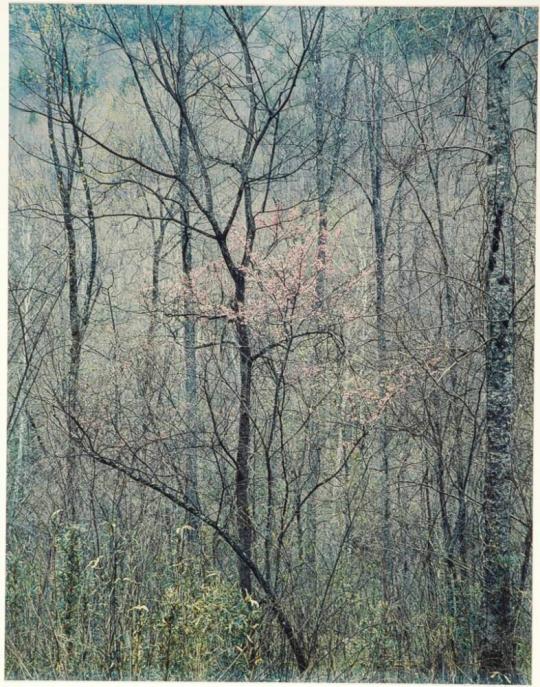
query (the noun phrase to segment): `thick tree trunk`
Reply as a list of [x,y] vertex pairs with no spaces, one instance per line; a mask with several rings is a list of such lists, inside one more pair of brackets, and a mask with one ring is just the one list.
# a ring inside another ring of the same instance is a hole
[[513,252],[513,228],[511,212],[510,95],[509,65],[506,61],[508,24],[505,9],[494,9],[491,15],[491,40],[487,79],[488,174],[487,204],[489,239],[487,275],[486,420],[487,445],[483,510],[484,520],[484,625],[480,655],[481,671],[488,678],[495,673],[511,675],[515,672],[515,660],[513,635],[514,623],[511,584],[510,544],[512,457],[512,430],[514,395],[513,361],[514,355],[513,326],[514,297]]

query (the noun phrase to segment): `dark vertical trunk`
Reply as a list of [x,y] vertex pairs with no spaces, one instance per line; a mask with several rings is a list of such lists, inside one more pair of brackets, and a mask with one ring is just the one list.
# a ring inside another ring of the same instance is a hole
[[[440,338],[448,352],[449,373],[443,385],[447,388],[445,397],[437,391],[435,397],[440,408],[439,417],[449,410],[447,421],[452,423],[450,429],[453,439],[450,447],[445,439],[444,432],[440,432],[439,447],[437,458],[437,484],[441,509],[441,521],[445,551],[445,572],[447,611],[454,620],[456,631],[451,640],[455,660],[459,663],[465,662],[466,643],[462,641],[464,637],[464,625],[467,621],[468,613],[464,597],[463,578],[467,569],[465,563],[467,512],[465,499],[468,474],[464,453],[462,428],[463,418],[462,408],[457,400],[460,396],[458,385],[458,369],[455,363],[459,358],[455,344],[460,332],[456,325],[456,295],[450,272],[450,262],[453,251],[447,241],[441,184],[441,151],[437,150],[432,155],[428,149],[428,143],[422,131],[422,142],[427,155],[427,162],[432,184],[436,210],[437,232],[433,229],[440,257],[440,272],[443,279],[443,291],[440,302]],[[457,487],[458,509],[453,528],[447,506],[448,495],[451,480],[446,481],[446,473],[455,465],[455,482]],[[438,135],[434,113],[430,109],[429,116],[431,140],[438,140]],[[432,92],[431,74],[426,60],[426,70],[429,92]]]
[[[186,453],[186,499],[197,508],[199,508],[198,479],[198,445],[200,441],[200,424],[198,416],[197,369],[196,344],[196,325],[193,317],[189,315],[184,318],[184,350],[186,374],[185,379],[185,391],[187,407],[187,420],[189,435],[189,442]],[[186,311],[190,313],[193,309],[193,299],[191,281],[192,258],[191,253],[191,236],[188,226],[189,220],[187,210],[183,215],[182,244],[183,270],[187,285],[185,303]],[[188,538],[192,539],[197,537],[199,522],[196,517],[191,517],[189,523],[191,527]]]
[[70,328],[71,334],[67,397],[69,448],[70,454],[68,460],[67,487],[68,511],[71,523],[76,521],[76,478],[75,474],[76,448],[76,422],[75,418],[78,401],[78,382],[81,354],[81,335],[78,305],[78,283],[76,263],[76,246],[72,221],[67,221],[65,225],[68,244],[69,296]]
[[77,387],[80,364],[81,348],[81,326],[78,297],[79,285],[77,265],[77,249],[70,198],[71,190],[71,181],[69,177],[65,180],[57,146],[53,122],[52,99],[52,89],[49,76],[47,80],[47,114],[49,145],[56,175],[57,189],[62,203],[63,221],[67,245],[68,281],[68,300],[70,331],[69,365],[66,383],[66,406],[68,437],[67,468],[65,500],[65,505],[68,518],[71,523],[75,522],[76,511],[75,498],[76,481],[75,472],[75,416],[77,401]]
[[313,49],[313,105],[315,124],[316,156],[315,160],[316,166],[316,176],[318,211],[317,269],[317,280],[316,284],[318,307],[321,308],[324,300],[325,292],[325,274],[328,221],[327,217],[328,209],[328,182],[324,157],[324,108],[321,53],[321,46],[323,35],[323,22],[316,42]]
[[[186,454],[186,474],[185,487],[187,500],[196,508],[200,508],[198,488],[198,445],[200,441],[200,425],[198,414],[196,337],[196,325],[194,317],[189,314],[184,317],[185,394],[187,409],[187,420],[189,439]],[[188,314],[193,312],[192,268],[193,264],[192,251],[192,241],[189,214],[189,197],[186,187],[189,165],[188,131],[180,110],[179,143],[179,163],[178,167],[179,183],[179,197],[182,227],[181,243],[182,247],[182,267],[185,286],[185,309]],[[183,105],[186,101],[186,66],[187,54],[185,40],[185,25],[184,8],[179,8],[180,18],[178,30],[178,71],[177,96]],[[199,519],[191,516],[188,521],[191,528],[188,533],[188,540],[198,539]]]
[[511,172],[510,85],[507,43],[508,24],[505,9],[494,9],[491,15],[491,29],[490,54],[487,72],[487,122],[488,126],[487,195],[487,214],[489,237],[487,273],[486,420],[487,448],[485,475],[483,511],[484,519],[484,629],[480,654],[481,672],[488,677],[495,673],[511,675],[515,672],[514,642],[513,638],[514,620],[511,585],[511,554],[510,547],[512,456],[512,430],[514,395],[513,362],[514,355],[513,344],[514,279],[513,274],[513,229],[511,211]]
[[[118,534],[113,522],[111,521],[109,535],[109,550],[110,570],[108,582],[109,600],[109,618],[107,644],[108,659],[109,663],[108,670],[108,675],[110,679],[115,680],[120,678],[121,664],[121,654],[122,648],[121,644],[118,590],[118,586],[117,581],[121,574],[122,560],[121,562],[120,544]],[[116,508],[119,504],[115,504]]]
[[[53,15],[54,28],[59,31],[59,52],[47,43],[46,32],[40,34],[44,60],[46,95],[46,109],[49,147],[56,180],[57,191],[62,207],[62,217],[67,247],[67,269],[69,328],[69,359],[64,391],[64,409],[67,427],[66,466],[66,478],[63,497],[65,518],[64,543],[65,574],[62,581],[63,609],[62,622],[66,640],[66,652],[70,671],[77,628],[76,617],[79,612],[84,621],[84,603],[78,608],[81,599],[80,576],[80,536],[77,524],[81,509],[78,496],[80,473],[77,469],[79,454],[78,445],[79,379],[83,338],[88,325],[95,292],[95,279],[97,263],[97,240],[92,198],[85,172],[82,143],[76,123],[81,119],[86,83],[85,71],[75,108],[75,92],[68,55],[67,37],[64,30],[62,9],[54,8]],[[81,272],[78,266],[78,245],[72,196],[74,181],[77,172],[83,186],[88,228],[90,236],[90,256],[85,299],[81,299]],[[55,113],[65,112],[67,107],[71,123],[70,128],[63,122],[55,123]]]
[[[151,387],[152,377],[156,361],[154,339],[158,322],[158,312],[160,293],[159,282],[160,284],[160,276],[161,256],[167,222],[166,218],[162,217],[159,222],[159,230],[157,234],[153,225],[152,228],[152,237],[153,241],[152,260],[152,281],[150,310],[150,320],[147,333],[146,357],[142,382],[142,395],[145,399]],[[148,401],[147,411],[149,416],[144,420],[143,427],[146,428],[151,420],[152,414],[151,404]]]
[[266,474],[267,488],[265,529],[264,552],[264,563],[265,577],[270,581],[272,577],[272,551],[273,543],[274,521],[274,478],[270,452],[268,451],[266,455]]
[[[378,375],[379,397],[381,402],[385,395],[385,375],[387,364],[387,347],[385,313],[385,241],[382,210],[382,161],[383,129],[383,74],[381,61],[376,62],[374,79],[372,89],[368,81],[366,56],[364,51],[364,80],[366,104],[365,109],[366,113],[368,146],[370,169],[371,204],[375,251],[376,305]],[[382,531],[383,564],[382,577],[384,598],[388,601],[392,583],[392,566],[390,522],[390,491],[388,437],[384,411],[380,417],[379,440],[383,476],[382,495],[383,522]]]
[[[245,302],[245,278],[243,273],[239,273],[236,278],[236,293],[235,306],[237,314],[236,323],[236,332],[240,361],[240,404],[236,466],[235,492],[236,496],[238,539],[243,552],[250,560],[252,556],[253,533],[249,503],[249,457],[251,434],[251,396],[252,374],[252,358],[248,325],[246,324],[243,310]],[[244,595],[250,595],[252,591],[251,571],[242,559],[238,560],[240,586]]]
[[396,233],[397,243],[396,247],[397,251],[398,269],[398,284],[400,293],[404,292],[405,286],[404,262],[403,239],[404,222],[403,213],[403,196],[402,194],[403,178],[399,184],[397,191],[397,224]]
[[[237,348],[239,356],[240,377],[238,434],[236,460],[235,491],[238,538],[241,549],[247,559],[252,559],[254,532],[250,509],[249,489],[250,485],[250,459],[252,400],[252,370],[253,360],[251,348],[249,323],[245,320],[246,288],[246,270],[249,266],[256,234],[256,227],[249,171],[252,159],[252,146],[256,131],[257,99],[255,95],[255,83],[245,24],[244,9],[240,7],[235,11],[238,21],[237,29],[242,51],[245,77],[249,101],[248,130],[251,134],[246,138],[241,157],[241,170],[246,231],[243,254],[240,267],[228,267],[235,284],[235,295],[233,305],[236,315],[235,321]],[[252,594],[252,573],[242,556],[238,560],[239,579],[240,587],[245,597]],[[225,261],[230,264],[230,253]]]
[[[328,220],[329,203],[332,197],[343,144],[343,134],[352,78],[352,74],[356,48],[352,49],[348,60],[339,112],[333,137],[328,135],[327,127],[328,119],[325,115],[326,105],[321,46],[323,45],[325,11],[323,7],[318,20],[320,23],[311,53],[312,70],[308,77],[311,90],[310,99],[314,121],[315,145],[315,161],[318,225],[316,263],[316,298],[315,317],[319,318],[324,313],[325,305],[327,270]],[[324,378],[319,375],[313,391],[315,407],[310,425],[311,437],[308,456],[308,489],[312,490],[320,479],[325,440],[322,428],[321,412],[317,411],[325,384]],[[316,584],[317,522],[318,518],[316,496],[312,496],[307,503],[307,522],[308,538],[306,542],[306,558],[310,566],[309,575]],[[304,12],[300,10],[304,46],[308,43],[307,28]],[[321,368],[321,360],[316,346],[314,359],[317,369]]]
[[[316,155],[316,176],[318,211],[318,226],[316,268],[316,318],[323,312],[326,287],[326,274],[328,227],[328,183],[324,158],[324,109],[321,52],[324,23],[323,15],[321,26],[313,51],[313,103],[315,123]],[[309,473],[308,488],[312,490],[319,480],[321,467],[323,438],[321,430],[319,413],[314,409],[311,427],[311,437],[308,458],[308,469]],[[308,537],[306,543],[307,560],[310,567],[309,576],[316,584],[316,560],[318,519],[316,497],[312,496],[307,503],[307,517]],[[314,401],[317,407],[321,393],[321,381],[318,376],[314,391]],[[320,368],[320,360],[315,347],[315,362],[318,369]]]

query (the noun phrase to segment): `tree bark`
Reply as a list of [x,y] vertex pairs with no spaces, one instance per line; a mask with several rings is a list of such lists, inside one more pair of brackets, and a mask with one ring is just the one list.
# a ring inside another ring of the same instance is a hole
[[513,321],[514,315],[513,232],[511,210],[511,168],[510,91],[509,64],[505,62],[507,55],[508,22],[505,10],[496,8],[490,15],[490,55],[487,71],[487,122],[488,126],[487,195],[487,216],[489,235],[487,275],[486,420],[487,446],[483,505],[484,551],[484,625],[480,656],[481,672],[489,679],[495,674],[512,675],[515,671],[515,656],[513,635],[514,623],[511,583],[510,533],[511,510],[512,449],[513,441],[512,432],[514,393],[513,363],[514,355]]
[[[377,367],[379,398],[381,402],[385,395],[385,372],[387,365],[387,345],[385,315],[386,288],[385,271],[385,240],[382,211],[382,162],[381,158],[383,142],[383,70],[382,63],[379,59],[375,66],[374,82],[371,88],[368,79],[366,54],[364,45],[364,67],[365,105],[370,172],[371,206],[375,252],[376,305],[377,351]],[[389,468],[388,434],[384,413],[380,419],[379,442],[383,475],[382,494],[383,523],[382,530],[383,565],[382,576],[384,600],[388,601],[392,582],[392,550],[390,526],[390,491]]]
[[[196,343],[196,325],[195,318],[188,314],[184,318],[185,395],[187,407],[187,420],[190,436],[186,452],[186,499],[198,509],[199,505],[198,480],[198,454],[197,447],[200,441],[200,425],[198,417],[197,368]],[[182,222],[182,269],[186,287],[185,296],[185,312],[190,313],[194,312],[192,280],[192,242],[189,212],[189,195],[187,189],[189,162],[188,131],[180,109],[179,144],[179,158],[178,173],[180,182],[179,187],[179,197]],[[180,8],[180,21],[178,29],[178,79],[177,88],[178,98],[185,107],[186,97],[186,70],[187,54],[185,42],[185,25],[184,8]],[[191,529],[188,533],[188,539],[195,540],[198,536],[199,522],[198,518],[190,517],[189,522]]]

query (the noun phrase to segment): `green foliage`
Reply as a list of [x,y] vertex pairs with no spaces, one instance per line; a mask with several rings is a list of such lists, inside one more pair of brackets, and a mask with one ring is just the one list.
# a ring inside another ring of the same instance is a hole
[[[40,551],[33,563],[28,553],[14,542],[7,559],[7,674],[13,678],[44,677],[56,679],[218,679],[248,679],[261,660],[258,634],[262,613],[256,600],[244,601],[235,584],[216,571],[203,571],[196,560],[178,557],[179,551],[175,542],[172,551],[161,550],[150,581],[141,576],[136,562],[126,557],[126,547],[140,551],[144,548],[122,534],[114,523],[105,523],[101,526],[105,554],[93,557],[86,532],[77,525],[62,526],[55,523],[56,513],[52,521],[53,560],[49,561]],[[29,641],[36,630],[36,608],[40,641]]]
[[56,581],[58,588],[60,601],[59,606],[63,629],[65,634],[69,653],[76,622],[76,617],[80,612],[79,606],[81,599],[81,533],[78,525],[69,525],[58,535],[56,546],[58,554],[56,570]]
[[83,94],[90,97],[97,92],[99,85],[98,73],[94,68],[89,70],[88,51],[88,37],[81,31],[79,23],[87,23],[90,18],[87,10],[77,6],[69,6],[53,11],[50,6],[35,5],[31,7],[21,5],[11,7],[10,26],[10,38],[12,42],[28,42],[33,46],[40,46],[39,51],[29,47],[25,52],[25,62],[18,67],[16,78],[12,79],[11,88],[13,97],[20,98],[29,94],[44,93],[46,78],[44,71],[44,59],[52,65],[51,69],[55,74],[49,74],[50,81],[56,84],[60,83],[63,91],[67,92],[68,82],[64,77],[68,74],[66,56],[69,63],[69,72],[73,96]]
[[240,596],[236,586],[226,582],[216,571],[206,574],[202,584],[189,575],[183,577],[176,585],[166,588],[159,604],[160,648],[164,660],[165,680],[170,675],[178,679],[190,678],[199,680],[220,679],[241,679],[248,675],[252,665],[260,661],[256,649],[256,634],[260,613],[256,602],[246,603]]

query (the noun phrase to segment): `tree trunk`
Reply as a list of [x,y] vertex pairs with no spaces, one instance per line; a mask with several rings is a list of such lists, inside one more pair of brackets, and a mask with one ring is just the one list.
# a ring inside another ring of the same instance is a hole
[[[198,452],[197,447],[200,441],[200,426],[198,414],[196,335],[196,325],[194,317],[189,314],[184,317],[185,396],[187,407],[187,422],[190,436],[186,452],[186,498],[196,509],[200,507],[198,488]],[[179,196],[182,224],[182,269],[186,287],[184,304],[186,313],[193,313],[192,264],[192,249],[189,213],[189,195],[186,188],[189,165],[188,131],[180,110],[179,143],[179,160],[178,173],[180,181],[179,188]],[[186,64],[185,25],[184,8],[181,8],[178,32],[178,98],[184,105],[186,100]],[[188,539],[193,540],[198,538],[199,520],[195,517],[189,517],[189,524],[192,529],[188,533]]]
[[513,335],[514,285],[513,264],[513,228],[511,212],[510,99],[509,65],[506,61],[508,24],[505,9],[494,9],[491,15],[491,46],[487,72],[488,176],[487,205],[489,239],[487,273],[486,418],[487,450],[485,473],[483,512],[484,518],[484,626],[480,655],[481,673],[489,678],[495,673],[511,675],[515,672],[515,662],[513,633],[514,625],[511,583],[510,545],[512,456],[512,430],[514,395],[513,362],[514,354]]
[[65,506],[69,522],[74,523],[76,517],[75,494],[76,479],[75,474],[75,422],[74,418],[77,402],[77,387],[80,362],[82,338],[79,308],[79,279],[77,267],[77,249],[70,198],[71,188],[71,180],[64,180],[61,161],[59,157],[54,130],[52,106],[52,89],[50,85],[50,76],[48,76],[47,85],[47,118],[49,143],[55,171],[58,191],[61,200],[63,213],[63,221],[68,251],[68,299],[69,307],[70,341],[69,367],[67,376],[66,395],[66,407],[68,434],[67,469],[65,497]]
[[[247,558],[252,559],[252,551],[253,535],[249,504],[249,452],[251,436],[251,396],[252,374],[252,360],[249,335],[249,330],[244,318],[243,308],[245,300],[245,276],[239,272],[236,282],[236,331],[240,360],[240,407],[236,464],[236,481],[235,485],[238,537],[241,548]],[[242,558],[238,558],[238,563],[240,587],[244,595],[251,595],[252,591],[251,571]]]
[[[382,149],[383,106],[382,93],[383,79],[382,64],[380,60],[375,66],[375,76],[372,89],[368,81],[366,56],[364,51],[364,79],[366,103],[365,108],[366,113],[368,146],[370,169],[371,204],[375,251],[376,305],[377,352],[379,398],[381,403],[385,395],[385,372],[387,364],[387,346],[385,316],[385,241],[382,210],[382,163],[381,159]],[[388,601],[393,580],[390,523],[390,492],[388,434],[384,413],[380,419],[379,442],[383,474],[382,497],[383,520],[382,533],[383,563],[382,577],[384,599]]]

